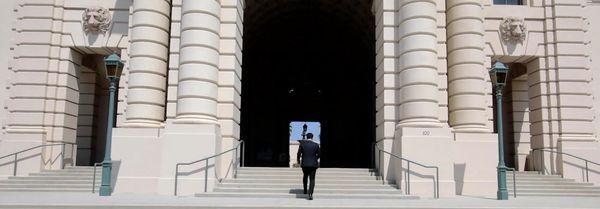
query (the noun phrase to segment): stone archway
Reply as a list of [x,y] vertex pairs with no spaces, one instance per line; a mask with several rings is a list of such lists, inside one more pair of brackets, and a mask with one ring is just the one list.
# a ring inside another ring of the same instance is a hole
[[372,0],[354,1],[314,1],[271,1],[267,3],[260,1],[246,1],[244,24],[244,46],[243,87],[241,136],[247,143],[246,164],[250,166],[288,166],[288,160],[288,148],[288,126],[290,121],[298,120],[322,122],[321,142],[323,151],[322,166],[329,167],[366,167],[370,165],[371,145],[375,137],[375,19],[371,10]]

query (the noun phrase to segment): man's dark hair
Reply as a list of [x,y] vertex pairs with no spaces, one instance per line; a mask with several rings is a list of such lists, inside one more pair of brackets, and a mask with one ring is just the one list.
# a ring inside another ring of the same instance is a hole
[[313,139],[313,134],[311,133],[307,133],[309,134],[306,134],[307,139]]

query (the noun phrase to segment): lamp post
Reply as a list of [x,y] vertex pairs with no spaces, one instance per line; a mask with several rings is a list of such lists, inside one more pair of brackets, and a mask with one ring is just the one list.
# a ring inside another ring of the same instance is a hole
[[503,129],[503,121],[502,98],[502,93],[508,79],[509,68],[503,63],[499,61],[496,61],[493,67],[489,72],[491,80],[495,88],[496,99],[497,107],[497,126],[498,138],[499,160],[497,168],[497,177],[498,183],[497,200],[508,200],[508,193],[506,185],[506,174],[507,168],[505,164],[504,157]]
[[109,101],[108,108],[106,139],[105,152],[104,159],[102,163],[102,175],[101,186],[99,192],[100,196],[111,196],[111,170],[112,166],[110,154],[111,155],[112,128],[114,123],[113,114],[114,116],[115,102],[115,95],[117,88],[119,78],[122,72],[123,66],[119,56],[115,52],[104,59],[105,63],[107,80],[109,80]]

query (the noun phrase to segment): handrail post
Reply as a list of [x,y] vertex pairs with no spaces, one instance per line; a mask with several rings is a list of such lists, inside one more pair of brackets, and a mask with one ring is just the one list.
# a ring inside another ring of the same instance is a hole
[[380,174],[382,180],[382,184],[385,184],[385,172],[381,170],[383,170],[383,169],[381,165],[382,161],[383,162],[382,156],[382,152],[383,151],[379,150],[379,163],[380,167],[379,167],[378,171]]
[[92,193],[95,193],[95,189],[96,175],[96,167],[97,163],[94,163],[93,170],[93,174],[92,189]]
[[178,179],[178,171],[179,165],[176,165],[175,173],[175,177],[174,182],[175,180],[174,192],[174,196],[177,196]]
[[244,141],[242,141],[241,146],[242,146],[241,157],[241,167],[244,167],[245,149],[246,145],[245,145]]
[[233,178],[235,179],[237,176],[238,160],[238,148],[237,145],[235,149],[234,164],[234,169]]
[[18,155],[17,157],[18,153],[15,153],[14,156],[14,163],[13,172],[13,176],[16,176],[17,174],[17,169]]
[[536,150],[534,149],[532,150],[531,151],[531,152],[533,168],[532,168],[534,171],[537,170],[536,165],[535,152]]
[[586,182],[589,182],[589,175],[588,162],[589,161],[585,160],[586,174]]
[[66,144],[62,144],[61,149],[61,169],[64,169],[65,167],[65,148]]
[[408,194],[412,193],[409,191],[411,190],[410,185],[410,161],[407,161],[407,183],[406,181],[407,185],[407,190]]
[[512,169],[513,177],[513,194],[516,199],[517,195],[517,193],[516,180],[517,182],[516,177],[516,170],[514,169]]
[[205,160],[206,164],[205,171],[205,176],[204,181],[205,179],[204,186],[204,191],[206,194],[207,190],[207,184],[208,172],[209,168],[208,159]]
[[541,151],[539,152],[541,157],[540,158],[540,170],[541,174],[546,175],[545,166],[545,159],[543,150],[539,150]]
[[76,142],[75,144],[71,144],[72,148],[71,155],[72,153],[71,157],[72,161],[72,167],[75,166],[76,166],[76,161],[75,157],[77,148]]
[[[408,185],[407,183],[408,179],[407,181],[408,177],[408,172],[404,172],[404,181],[405,189],[404,187],[405,191],[405,194],[409,195],[408,194]],[[401,166],[403,166],[402,162],[401,161]],[[409,163],[407,160],[407,164]]]
[[374,173],[375,171],[375,150],[376,142],[374,142],[372,143],[371,152],[371,156],[370,154],[371,160],[371,167],[373,170]]
[[440,182],[439,175],[439,169],[438,167],[434,168],[436,169],[436,180],[437,178],[436,184],[436,188],[437,186],[436,193],[438,199],[440,197],[439,192],[440,194],[439,180]]

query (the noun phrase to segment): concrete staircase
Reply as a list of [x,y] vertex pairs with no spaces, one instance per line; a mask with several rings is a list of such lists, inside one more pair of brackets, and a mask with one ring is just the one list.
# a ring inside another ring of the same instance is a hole
[[[0,180],[0,192],[81,192],[92,193],[93,167],[67,167],[62,170],[46,170],[39,173],[33,173],[28,176],[12,176],[5,180]],[[96,174],[96,192],[99,189],[101,176],[101,167],[98,167]]]
[[[302,177],[302,173],[301,169],[295,168],[276,168],[254,167],[239,168],[237,178],[225,180],[217,185],[212,192],[196,194],[199,197],[238,197],[261,198],[304,198],[308,196],[303,194]],[[384,184],[379,180],[367,169],[331,168],[321,168],[317,170],[314,198],[329,199],[418,199],[418,197],[405,195],[395,185],[389,184]]]
[[[536,196],[549,196],[572,197],[600,197],[600,187],[595,186],[591,183],[580,183],[570,179],[565,179],[558,175],[543,175],[539,174],[535,171],[531,172],[516,172],[517,197]],[[511,198],[513,194],[513,177],[512,172],[508,171],[507,174],[507,185]]]

